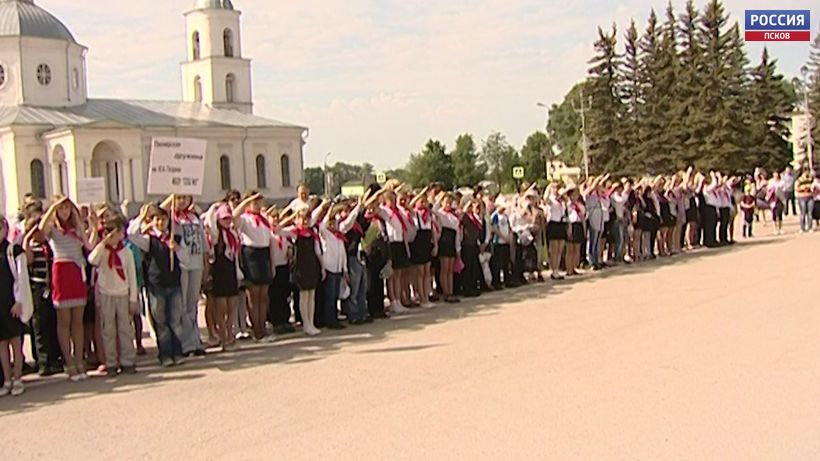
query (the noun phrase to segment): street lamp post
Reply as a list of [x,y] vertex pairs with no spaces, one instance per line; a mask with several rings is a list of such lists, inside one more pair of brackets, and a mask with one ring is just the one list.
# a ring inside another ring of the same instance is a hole
[[325,156],[323,162],[324,179],[323,183],[324,195],[325,197],[329,197],[328,193],[329,193],[331,188],[329,182],[330,184],[330,179],[327,162],[332,153],[328,152]]
[[800,71],[803,78],[802,84],[804,96],[804,101],[805,113],[808,127],[807,132],[807,154],[811,173],[814,175],[813,142],[812,135],[812,116],[809,101],[808,75],[809,71],[808,67],[805,65],[801,67]]
[[549,107],[545,104],[541,102],[537,102],[537,106],[543,108],[546,112],[545,131],[548,141],[547,147],[548,151],[544,153],[545,161],[545,173],[547,181],[551,181],[551,177],[550,173],[552,157],[553,152],[551,138],[549,130]]
[[584,88],[583,84],[580,88],[580,108],[575,106],[574,100],[572,104],[574,110],[580,114],[582,125],[581,130],[582,140],[583,158],[585,174],[585,178],[589,178],[589,160],[588,143],[586,131],[586,113],[590,108],[592,104],[592,99],[591,95],[588,99],[584,99]]

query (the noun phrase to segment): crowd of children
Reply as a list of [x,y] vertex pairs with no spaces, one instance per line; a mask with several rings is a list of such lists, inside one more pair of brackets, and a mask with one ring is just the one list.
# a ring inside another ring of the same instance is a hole
[[[165,367],[183,364],[187,358],[217,347],[229,352],[238,350],[238,340],[274,341],[280,335],[296,332],[295,324],[308,336],[357,325],[423,308],[544,280],[546,270],[555,281],[612,265],[670,256],[701,246],[714,247],[733,243],[735,214],[743,214],[743,237],[752,237],[754,222],[770,213],[776,233],[782,231],[782,216],[790,198],[789,180],[759,172],[747,179],[714,173],[704,174],[690,170],[669,176],[614,179],[607,175],[589,178],[581,183],[553,182],[542,189],[525,183],[514,196],[505,196],[478,187],[465,194],[447,191],[437,183],[415,192],[393,179],[383,186],[372,184],[361,198],[316,199],[301,185],[296,199],[283,208],[268,206],[260,192],[230,193],[203,211],[187,196],[173,196],[160,203],[146,203],[132,220],[115,207],[81,208],[64,197],[56,197],[46,210],[38,199],[29,198],[14,227],[0,219],[0,357],[3,380],[0,395],[23,393],[23,334],[32,332],[32,352],[41,376],[66,373],[71,381],[84,381],[91,366],[100,374],[136,374],[136,357],[146,353],[142,345],[142,318],[147,315],[156,337],[158,362]],[[790,183],[801,206],[801,230],[808,231],[820,213],[820,180],[806,171]],[[207,339],[201,337],[199,319],[203,298]]]

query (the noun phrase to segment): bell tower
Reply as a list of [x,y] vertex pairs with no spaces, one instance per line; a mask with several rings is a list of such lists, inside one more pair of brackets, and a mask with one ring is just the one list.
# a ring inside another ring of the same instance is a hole
[[242,57],[240,18],[241,12],[234,9],[231,0],[195,0],[193,9],[185,14],[186,22],[187,60],[182,65],[183,102],[194,102],[217,108],[237,110],[246,113],[252,113],[253,105],[251,75],[251,60]]

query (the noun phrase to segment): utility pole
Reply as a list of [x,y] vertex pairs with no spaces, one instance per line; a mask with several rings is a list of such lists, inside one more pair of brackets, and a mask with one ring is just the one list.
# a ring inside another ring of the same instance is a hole
[[586,131],[586,113],[590,108],[592,104],[592,96],[585,100],[584,93],[584,86],[581,84],[580,91],[580,107],[576,107],[574,100],[572,104],[574,110],[581,116],[582,126],[581,130],[582,140],[583,158],[585,175],[585,179],[589,177],[589,149]]
[[545,166],[545,171],[547,182],[551,181],[551,177],[550,173],[552,157],[553,155],[551,138],[549,130],[549,107],[545,104],[541,102],[537,102],[537,106],[543,108],[546,112],[545,131],[548,141],[547,150],[544,154]]
[[815,173],[813,151],[813,145],[812,132],[813,126],[809,100],[809,94],[808,75],[809,71],[808,67],[805,65],[801,67],[801,74],[803,78],[803,86],[805,111],[808,130],[807,131],[807,151],[810,170],[813,176]]
[[329,152],[325,155],[323,162],[324,179],[323,183],[324,195],[325,197],[329,197],[328,193],[329,194],[332,188],[331,180],[328,168],[327,159],[333,154]]

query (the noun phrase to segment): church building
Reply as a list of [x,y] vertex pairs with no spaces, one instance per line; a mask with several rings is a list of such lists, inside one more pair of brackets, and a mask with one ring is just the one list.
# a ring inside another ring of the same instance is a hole
[[193,7],[186,15],[186,59],[182,66],[182,101],[98,99],[88,97],[86,56],[88,49],[77,42],[67,26],[31,0],[0,0],[0,211],[12,217],[28,192],[45,199],[57,193],[76,198],[78,178],[104,177],[109,203],[139,203],[153,197],[145,197],[151,139],[158,136],[199,138],[207,141],[207,161],[203,196],[196,200],[203,202],[217,201],[229,190],[257,189],[270,199],[282,202],[296,195],[296,187],[303,174],[303,149],[308,132],[307,128],[253,115],[252,61],[243,55],[239,13],[230,0],[195,0]]

